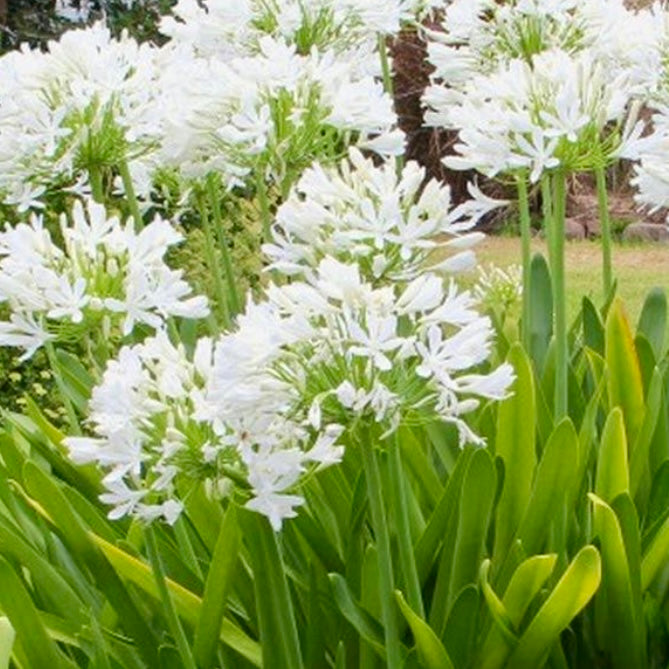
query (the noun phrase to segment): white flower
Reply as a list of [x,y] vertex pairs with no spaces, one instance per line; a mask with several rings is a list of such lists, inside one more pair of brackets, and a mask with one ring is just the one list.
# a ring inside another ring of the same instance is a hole
[[[136,323],[143,323],[155,329],[161,328],[170,316],[201,318],[208,314],[206,298],[192,295],[190,287],[182,278],[182,272],[168,268],[164,258],[168,248],[182,239],[170,223],[157,218],[137,234],[130,224],[123,226],[117,217],[108,218],[103,206],[89,200],[85,207],[78,201],[73,206],[71,224],[65,216],[61,217],[62,248],[55,244],[39,217],[33,216],[30,223],[7,228],[0,235],[0,300],[6,301],[11,313],[10,323],[40,323],[40,331],[49,333],[48,339],[70,341],[90,329],[98,329],[102,319],[108,318],[125,335],[130,334]],[[44,340],[42,336],[27,339],[8,335],[2,343],[19,347],[25,341],[31,354],[36,348],[33,343]],[[5,325],[7,333],[15,332],[15,326]]]
[[[452,206],[449,189],[435,181],[425,182],[425,172],[416,163],[410,162],[398,174],[394,161],[388,161],[378,166],[363,157],[357,149],[350,149],[348,160],[342,161],[336,169],[315,164],[305,171],[288,198],[279,208],[272,231],[274,239],[262,248],[272,261],[270,267],[290,275],[308,275],[309,269],[326,256],[344,263],[355,263],[346,268],[334,266],[332,274],[334,279],[333,295],[347,283],[359,284],[360,276],[376,285],[389,280],[410,280],[421,273],[437,248],[445,249],[457,242],[469,246],[482,237],[468,232],[483,214],[505,203],[486,197],[473,186],[471,192],[474,198],[456,207]],[[352,273],[350,278],[344,279],[345,273]]]
[[288,495],[271,492],[266,492],[251,499],[245,506],[249,509],[257,512],[267,517],[273,529],[277,532],[281,530],[283,520],[294,517],[298,514],[295,509],[304,503],[304,498],[294,495]]
[[46,331],[30,315],[12,314],[8,322],[0,322],[0,345],[7,346],[19,347],[24,349],[24,353],[19,360],[24,360],[31,357],[34,353],[48,341],[54,337]]
[[[158,50],[148,45],[140,45],[126,35],[116,40],[103,24],[99,23],[89,28],[64,32],[59,41],[49,41],[47,51],[24,49],[0,58],[0,197],[20,212],[43,207],[42,199],[49,192],[86,182],[91,165],[113,167],[121,163],[151,165],[151,153],[156,148],[160,124],[155,110],[161,107],[155,102],[160,90],[154,83],[157,77],[154,59]],[[134,175],[140,171],[133,165]]]

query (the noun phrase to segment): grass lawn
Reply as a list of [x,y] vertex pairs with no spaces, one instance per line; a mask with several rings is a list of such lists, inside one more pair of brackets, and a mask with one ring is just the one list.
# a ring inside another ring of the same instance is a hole
[[[659,286],[669,292],[669,245],[624,245],[616,244],[613,248],[613,260],[614,276],[618,282],[618,295],[623,299],[632,323],[636,324],[645,296],[652,287]],[[566,242],[568,314],[570,320],[577,314],[582,296],[587,294],[598,307],[602,303],[601,246],[597,241]],[[521,263],[520,239],[511,237],[489,237],[476,247],[480,264],[493,263],[501,267]],[[533,252],[541,252],[547,257],[546,243],[542,240],[533,240]]]

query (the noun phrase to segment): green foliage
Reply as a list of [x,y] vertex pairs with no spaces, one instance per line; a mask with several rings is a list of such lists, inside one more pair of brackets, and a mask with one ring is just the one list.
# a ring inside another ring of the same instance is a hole
[[[70,21],[60,18],[54,13],[54,0],[10,0],[7,21],[7,30],[0,31],[0,53],[9,51],[25,41],[34,47],[44,47],[49,40],[56,39],[65,31],[74,27]],[[93,2],[89,22],[102,19],[101,3],[104,7],[108,25],[114,34],[119,35],[122,31],[126,31],[139,41],[151,41],[159,44],[165,41],[158,28],[160,17],[169,12],[176,0],[146,0],[134,3],[129,9],[122,0],[103,0],[103,2]]]

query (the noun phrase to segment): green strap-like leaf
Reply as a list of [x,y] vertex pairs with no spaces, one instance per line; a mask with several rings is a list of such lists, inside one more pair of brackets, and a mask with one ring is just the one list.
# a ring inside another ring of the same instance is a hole
[[591,599],[599,586],[601,579],[601,558],[596,548],[589,545],[580,550],[543,605],[534,617],[521,637],[506,666],[515,669],[536,669],[542,665],[552,646],[559,638],[560,634]]
[[25,463],[23,476],[28,492],[41,506],[49,519],[58,530],[75,560],[86,565],[95,579],[96,584],[104,593],[119,616],[119,623],[127,634],[133,636],[146,661],[155,662],[157,641],[147,622],[116,573],[92,540],[85,526],[70,504],[55,480],[31,461]]
[[[480,449],[474,453],[464,478],[459,508],[459,518],[455,545],[452,549],[454,553],[449,588],[449,608],[462,588],[477,581],[479,567],[484,555],[485,545],[495,493],[496,481],[496,473],[490,456],[486,450]],[[449,546],[444,550],[450,550]]]
[[498,625],[490,630],[479,654],[479,669],[499,669],[504,666],[506,660],[516,645],[517,637],[515,633],[533,601],[552,573],[557,560],[557,554],[533,556],[521,563],[514,573],[504,595],[501,602],[508,620],[507,629],[503,629],[499,624],[499,620],[493,615]]
[[[60,652],[54,642],[49,636],[39,617],[38,612],[28,592],[12,567],[4,558],[0,557],[0,606],[13,627],[30,664],[30,668],[59,669],[66,669],[73,666]],[[9,641],[9,633],[5,624],[6,641]]]
[[415,642],[421,664],[426,669],[455,669],[444,646],[430,626],[419,616],[408,605],[400,591],[395,591],[395,598],[404,617],[411,629]]
[[15,638],[15,632],[8,618],[4,617],[0,617],[0,669],[9,669],[9,665]]
[[597,467],[595,489],[598,496],[608,503],[612,502],[618,494],[629,491],[629,477],[627,443],[622,411],[617,407],[610,412],[603,430]]
[[637,618],[635,609],[630,567],[621,526],[613,509],[601,499],[592,493],[588,496],[594,504],[595,531],[600,540],[602,565],[602,593],[605,598],[603,606],[597,607],[599,641],[608,651],[612,666],[618,669],[628,669],[632,667],[645,667],[644,648],[645,640],[641,632],[642,621]]
[[640,431],[644,413],[644,397],[641,371],[630,327],[621,302],[617,298],[612,305],[606,321],[606,348],[605,355],[607,367],[607,377],[610,407],[620,407],[623,413],[626,429],[628,444],[633,447]]
[[381,658],[385,658],[383,630],[379,622],[357,603],[351,593],[345,580],[341,575],[333,573],[329,575],[335,602],[341,613],[360,635],[377,653]]
[[529,360],[519,344],[511,349],[507,361],[513,365],[516,375],[516,380],[513,386],[513,394],[499,405],[495,447],[496,455],[504,462],[504,480],[502,492],[497,505],[495,532],[495,542],[493,554],[497,559],[507,553],[511,542],[526,511],[532,489],[532,482],[536,465],[535,440],[535,397],[533,375]]
[[465,449],[461,454],[443,492],[442,496],[428,520],[427,526],[415,546],[415,558],[418,572],[421,583],[425,582],[430,572],[438,547],[443,540],[450,521],[457,513],[457,504],[460,493],[463,478],[474,450],[470,447]]
[[641,566],[641,588],[644,592],[650,585],[663,567],[665,567],[669,558],[669,516],[667,516],[643,554]]
[[[644,479],[649,487],[651,474],[650,461],[651,446],[660,414],[663,408],[662,402],[663,396],[663,379],[660,370],[656,367],[653,372],[647,395],[645,410],[642,417],[641,428],[638,433],[636,442],[632,445],[630,461],[630,488],[632,496],[636,499]],[[645,490],[644,499],[650,491]]]
[[647,295],[645,299],[638,323],[637,332],[645,335],[652,347],[657,361],[661,358],[664,350],[666,326],[667,320],[667,300],[665,290],[659,287],[654,287]]
[[244,541],[248,549],[253,576],[255,598],[263,662],[263,666],[279,669],[302,669],[303,663],[295,615],[277,536],[266,517],[251,511],[241,510],[238,515],[243,531]]
[[602,356],[604,355],[605,340],[604,333],[604,325],[598,311],[592,302],[588,297],[583,297],[582,303],[583,325],[584,341],[585,345]]
[[227,596],[231,586],[241,544],[241,535],[236,517],[236,507],[230,504],[224,517],[219,536],[210,564],[203,598],[194,635],[194,655],[198,665],[204,667],[213,666],[226,606]]
[[456,667],[470,666],[472,656],[475,650],[476,638],[479,631],[479,614],[481,607],[481,599],[478,586],[472,583],[459,592],[451,608],[441,639],[451,660]]
[[[152,569],[149,565],[99,537],[91,534],[90,538],[101,550],[119,575],[133,583],[146,593],[157,599],[159,595]],[[262,666],[260,646],[229,620],[224,618],[220,630],[220,640],[256,666]],[[177,583],[167,578],[166,583],[179,616],[194,627],[197,623],[202,605],[202,599]]]
[[[552,522],[561,514],[566,500],[573,496],[573,488],[578,485],[576,478],[578,463],[578,438],[570,418],[566,418],[558,424],[545,447],[536,474],[531,497],[528,503],[516,537],[521,543],[526,553],[530,555],[541,551],[548,537]],[[503,586],[507,583],[516,566],[509,555],[504,562],[497,584]]]

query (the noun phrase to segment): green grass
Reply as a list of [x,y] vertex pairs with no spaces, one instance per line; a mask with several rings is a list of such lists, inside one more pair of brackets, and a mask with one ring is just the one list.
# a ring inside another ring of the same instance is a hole
[[[662,245],[617,245],[613,249],[614,276],[618,283],[617,295],[622,298],[632,324],[636,323],[646,295],[651,288],[658,285],[669,292],[669,247]],[[566,243],[568,317],[571,321],[577,314],[584,294],[589,296],[598,307],[603,303],[601,268],[601,247],[597,241],[579,241]],[[502,237],[489,237],[476,248],[480,264],[493,263],[501,267],[521,263],[520,240],[516,238]],[[541,240],[533,240],[533,251],[547,255],[546,242]]]

